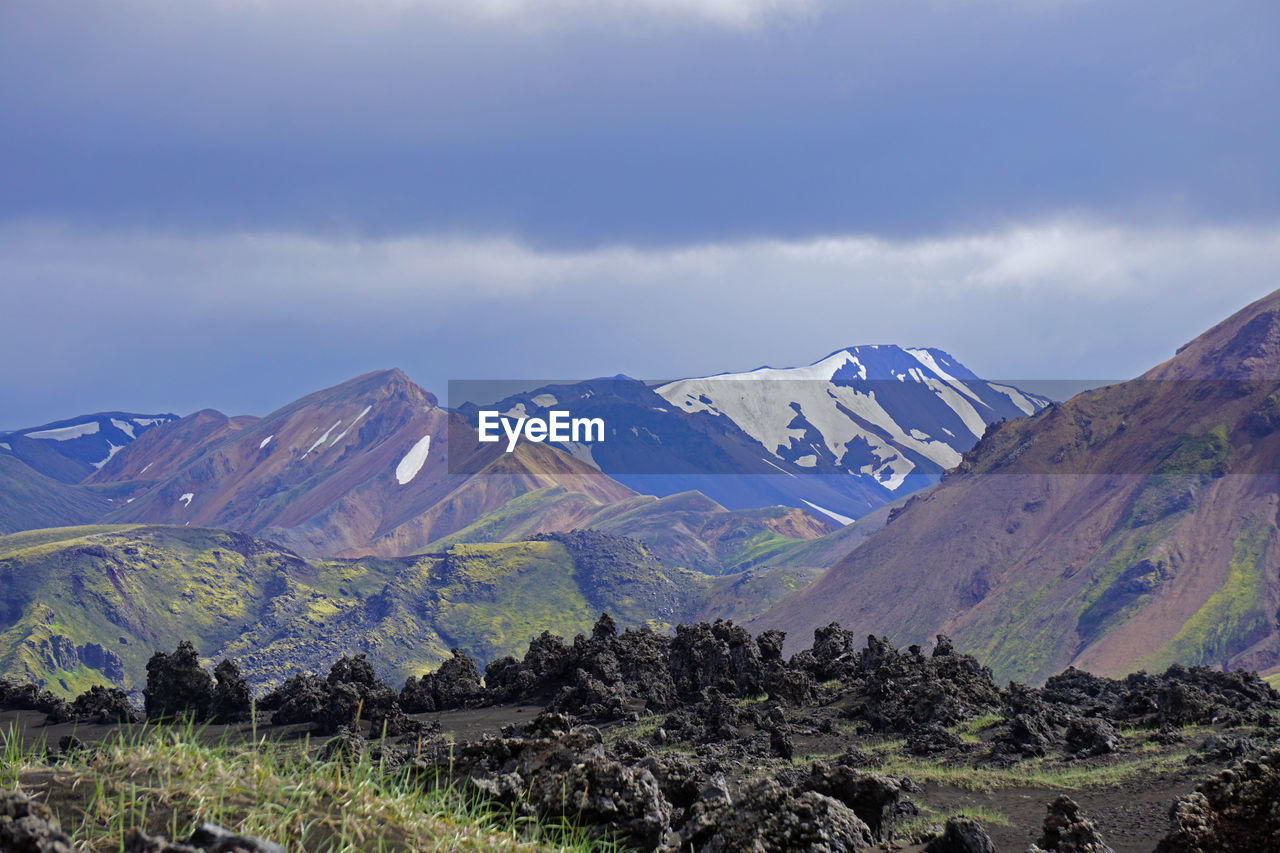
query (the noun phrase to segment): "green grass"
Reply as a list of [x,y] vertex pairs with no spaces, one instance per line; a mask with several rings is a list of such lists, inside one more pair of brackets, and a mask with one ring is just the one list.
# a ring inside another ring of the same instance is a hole
[[889,775],[906,775],[918,782],[943,785],[964,790],[981,791],[1025,787],[1076,790],[1121,784],[1148,775],[1168,772],[1183,768],[1191,749],[1185,748],[1156,753],[1146,752],[1127,756],[1104,766],[1081,766],[1073,764],[1058,764],[1045,759],[1029,759],[1008,767],[987,767],[962,764],[943,764],[913,757],[898,750],[871,750],[878,760],[877,764],[866,769]]
[[0,558],[26,549],[64,543],[96,534],[128,531],[138,525],[86,525],[88,526],[48,528],[26,531],[0,536]]
[[1011,826],[1012,822],[1008,817],[999,811],[978,805],[972,805],[944,812],[922,805],[918,814],[898,823],[895,835],[899,838],[908,838],[928,831],[935,827],[940,827],[951,817],[972,819],[985,826]]
[[963,741],[969,743],[977,743],[982,741],[980,735],[983,731],[998,725],[1004,721],[1004,717],[997,714],[987,714],[960,723],[953,727],[953,732]]
[[560,501],[573,499],[563,486],[547,486],[515,497],[460,530],[430,543],[417,553],[443,552],[456,545],[467,543],[484,543],[514,541],[538,532],[538,525],[541,520],[540,513]]
[[1269,526],[1254,521],[1235,539],[1225,582],[1187,621],[1171,641],[1153,655],[1148,665],[1155,669],[1161,669],[1176,661],[1187,664],[1203,664],[1224,659],[1234,652],[1247,647],[1268,630],[1267,616],[1261,604],[1265,585],[1264,558]]
[[413,851],[567,851],[571,853],[613,853],[622,849],[616,841],[592,835],[569,820],[539,822],[521,817],[450,785],[438,787],[419,777],[394,773],[368,758],[350,762],[316,760],[305,743],[286,744],[257,738],[239,742],[213,738],[189,726],[172,728],[142,727],[99,749],[50,766],[44,759],[44,743],[23,746],[14,730],[0,731],[0,788],[20,789],[47,802],[74,839],[96,853],[119,850],[124,833],[135,827],[171,838],[184,837],[197,822],[207,820],[236,831],[263,836],[292,849],[329,853]]

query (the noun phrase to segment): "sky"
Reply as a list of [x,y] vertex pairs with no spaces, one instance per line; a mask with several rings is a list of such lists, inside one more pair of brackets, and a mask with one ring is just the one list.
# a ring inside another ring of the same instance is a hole
[[1215,322],[1280,285],[1280,6],[1271,0],[504,0],[119,0],[8,0],[0,5],[0,163],[0,428],[20,428],[98,410],[265,413],[302,395],[373,369],[396,366],[441,395],[449,379],[579,378],[620,373],[654,379],[809,363],[845,345],[885,343],[942,347],[979,374],[1004,380],[1115,379],[1136,375]]

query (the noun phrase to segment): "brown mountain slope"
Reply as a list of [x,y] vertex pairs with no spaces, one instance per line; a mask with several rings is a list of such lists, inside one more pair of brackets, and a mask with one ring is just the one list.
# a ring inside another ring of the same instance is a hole
[[[520,494],[552,485],[563,485],[590,508],[631,497],[633,492],[567,455],[541,445],[522,444],[510,455],[496,445],[484,445],[483,457],[466,468],[479,473],[467,477],[451,476],[445,459],[452,415],[397,369],[372,373],[305,397],[259,420],[229,419],[205,411],[152,431],[100,472],[102,482],[142,482],[147,488],[107,518],[112,523],[143,522],[223,528],[264,535],[308,555],[404,555],[468,524]],[[573,521],[571,514],[561,513],[559,530]],[[470,428],[454,420],[455,436]]]
[[1090,391],[1036,415],[995,426],[944,483],[913,500],[884,528],[809,587],[757,620],[754,628],[783,627],[801,644],[814,627],[836,620],[858,631],[888,635],[899,643],[922,642],[943,631],[988,662],[1003,676],[1036,681],[1070,664],[1112,675],[1179,662],[1271,670],[1280,665],[1277,609],[1280,604],[1280,475],[1280,296],[1280,291],[1249,306],[1180,349],[1174,358],[1133,381]]
[[205,409],[160,428],[144,432],[133,444],[143,443],[132,453],[118,453],[101,468],[85,479],[84,483],[90,485],[128,482],[136,484],[160,481],[173,474],[190,460],[251,426],[260,419],[254,416],[229,417],[215,410]]

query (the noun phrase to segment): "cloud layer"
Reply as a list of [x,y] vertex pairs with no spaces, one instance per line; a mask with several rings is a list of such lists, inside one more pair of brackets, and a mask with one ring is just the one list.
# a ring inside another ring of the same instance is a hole
[[1174,347],[1280,283],[1280,226],[1134,228],[1076,218],[977,233],[899,241],[853,234],[801,240],[743,240],[658,248],[617,246],[586,250],[541,249],[512,238],[417,235],[371,240],[267,231],[187,235],[26,225],[0,228],[0,263],[13,287],[0,335],[41,369],[4,374],[0,386],[5,412],[23,423],[73,412],[46,410],[52,399],[92,398],[98,388],[136,396],[151,408],[216,407],[261,412],[309,390],[379,366],[400,366],[438,392],[449,378],[561,378],[622,373],[651,378],[806,363],[849,344],[893,343],[941,346],[989,377],[1013,379],[1124,378],[1170,356]]
[[337,228],[378,235],[423,231],[511,232],[538,244],[664,243],[837,233],[922,234],[1044,218],[1068,208],[1126,221],[1268,221],[1280,215],[1280,114],[1261,106],[1280,80],[1280,58],[1267,38],[1280,12],[1255,0],[1167,0],[1155,16],[1143,0],[1098,2],[685,0],[635,2],[386,0],[380,4],[289,0],[198,0],[188,3],[18,0],[0,5],[0,100],[7,116],[0,157],[16,165],[0,198],[0,222],[39,217],[80,224],[307,231]]

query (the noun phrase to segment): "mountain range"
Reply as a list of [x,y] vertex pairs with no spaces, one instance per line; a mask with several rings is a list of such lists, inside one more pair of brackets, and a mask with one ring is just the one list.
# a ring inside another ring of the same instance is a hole
[[[886,347],[845,349],[807,368],[758,371],[677,382],[656,388],[625,378],[553,386],[501,403],[502,410],[531,417],[556,406],[611,424],[607,442],[584,448],[522,442],[512,453],[477,441],[470,405],[453,412],[398,370],[377,371],[299,399],[262,418],[204,410],[183,418],[101,415],[22,431],[1,458],[6,480],[0,491],[0,532],[70,524],[164,524],[229,529],[269,539],[305,557],[402,556],[476,541],[516,541],[537,533],[589,527],[639,538],[667,563],[709,573],[729,573],[794,554],[807,561],[819,552],[805,545],[929,482],[992,421],[1044,405],[1044,399],[978,380],[943,352]],[[60,467],[29,448],[45,444],[62,452]],[[115,444],[119,423],[138,425],[126,447]],[[791,441],[781,445],[769,437],[785,422]],[[48,473],[16,462],[29,458],[41,463]],[[89,440],[109,442],[104,451]]]
[[[482,656],[518,646],[564,608],[621,607],[633,623],[669,624],[671,613],[749,617],[751,629],[782,628],[796,649],[830,621],[901,644],[924,643],[940,632],[991,666],[998,677],[1036,682],[1071,664],[1109,676],[1182,663],[1280,673],[1280,298],[1278,291],[1221,322],[1143,375],[1052,403],[999,383],[982,383],[939,351],[865,347],[841,351],[810,366],[650,384],[623,378],[542,387],[501,398],[496,409],[531,417],[562,407],[604,419],[615,431],[591,447],[522,442],[512,450],[476,441],[477,405],[448,409],[398,371],[375,372],[303,398],[261,419],[206,411],[150,428],[75,484],[54,479],[0,449],[0,520],[32,527],[86,520],[124,526],[20,533],[6,541],[0,569],[10,604],[0,627],[0,657],[47,681],[74,659],[91,670],[117,637],[170,639],[130,609],[147,593],[80,595],[104,576],[181,598],[221,595],[237,623],[206,632],[210,645],[250,661],[256,649],[274,648],[259,670],[306,664],[309,645],[328,637],[344,647],[402,652],[417,665],[458,643]],[[578,557],[543,560],[547,533],[595,529],[624,577],[614,598],[554,593],[582,572]],[[194,537],[233,536],[253,585],[212,595],[187,576],[193,565],[210,572],[231,546],[191,545]],[[500,643],[442,620],[435,604],[446,586],[451,603],[514,626]],[[500,549],[502,569],[448,574],[476,548]],[[537,583],[516,582],[497,617],[487,578],[525,576]],[[411,576],[419,577],[389,622],[377,610]],[[322,575],[322,588],[297,599],[277,591]],[[271,600],[274,611],[231,607],[243,594]],[[630,597],[655,580],[674,597]],[[139,610],[164,623],[160,597]],[[80,611],[97,613],[79,635],[72,628]],[[841,510],[858,502],[861,519],[846,525]],[[250,567],[250,554],[273,554],[271,565]],[[186,555],[165,557],[136,536]],[[78,590],[65,609],[54,588]],[[395,628],[406,619],[427,641]]]
[[68,484],[79,483],[105,465],[141,435],[158,426],[178,420],[178,416],[173,414],[140,415],[135,413],[107,412],[58,421],[37,427],[0,434],[0,449],[46,477]]

